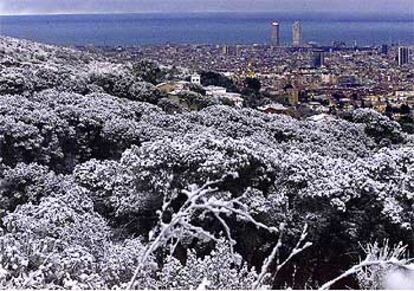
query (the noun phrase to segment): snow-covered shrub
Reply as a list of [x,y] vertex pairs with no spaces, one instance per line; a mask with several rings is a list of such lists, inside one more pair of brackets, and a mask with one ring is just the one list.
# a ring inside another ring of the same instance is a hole
[[28,78],[19,70],[13,70],[11,69],[6,72],[2,72],[0,76],[0,95],[13,94],[21,94],[25,92],[31,91],[33,86],[33,81]]
[[386,142],[388,140],[394,143],[402,142],[403,138],[401,127],[397,122],[391,120],[387,117],[381,114],[374,110],[370,109],[358,109],[353,112],[352,117],[352,121],[358,123],[362,123],[366,125],[366,130],[367,135],[374,137],[378,141]]
[[36,164],[29,164],[29,165],[21,163],[14,168],[5,169],[1,175],[0,173],[0,219],[6,211],[13,211],[19,205],[27,203],[38,203],[41,197],[49,195],[52,191],[60,191],[62,186],[60,183],[62,181],[51,172],[47,167]]
[[204,282],[206,288],[215,290],[222,289],[226,290],[243,289],[253,289],[253,286],[257,279],[258,275],[254,270],[250,269],[239,254],[231,252],[231,249],[228,243],[221,239],[216,245],[215,249],[209,254],[202,257],[198,256],[194,251],[189,251],[186,261],[184,265],[177,259],[172,256],[168,256],[162,268],[158,273],[159,280],[157,287],[161,289],[196,289]]
[[[85,195],[86,191],[73,187],[64,196],[52,194],[48,197],[42,198],[37,206],[29,203],[17,207],[15,211],[3,217],[3,223],[6,233],[0,236],[0,267],[4,274],[4,278],[0,278],[0,286],[19,288],[35,287],[40,288],[50,288],[57,286],[87,289],[107,289],[127,283],[130,279],[143,249],[140,239],[128,239],[120,242],[112,241],[110,229],[105,220],[96,213],[92,201]],[[143,278],[140,282],[147,282]]]

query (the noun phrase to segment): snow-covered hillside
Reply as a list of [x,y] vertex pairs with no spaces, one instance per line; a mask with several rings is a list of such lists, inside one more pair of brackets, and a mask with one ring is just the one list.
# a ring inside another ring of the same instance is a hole
[[[200,111],[169,114],[156,104],[165,97],[148,79],[148,75],[161,73],[154,63],[121,64],[97,55],[0,36],[0,288],[58,288],[108,289],[113,287],[150,288],[197,288],[202,282],[207,288],[236,289],[268,287],[317,288],[359,262],[359,257],[365,255],[362,246],[387,239],[390,245],[403,241],[411,255],[414,250],[414,137],[402,132],[398,124],[371,110],[356,110],[348,121],[333,117],[298,120],[282,115],[267,115],[252,109],[236,109],[222,105],[211,105]],[[370,286],[366,268],[358,275],[337,282],[336,288],[353,287],[380,288],[385,275],[377,277]],[[384,264],[377,268],[385,274],[392,266]]]

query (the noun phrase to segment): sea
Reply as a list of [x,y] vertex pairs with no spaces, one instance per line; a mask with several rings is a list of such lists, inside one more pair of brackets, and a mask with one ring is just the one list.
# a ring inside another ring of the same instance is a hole
[[311,42],[323,45],[331,45],[334,41],[344,42],[348,45],[366,46],[384,44],[414,44],[414,16],[410,14],[402,15],[342,14],[262,12],[264,13],[176,13],[172,14],[162,13],[108,14],[52,15],[0,16],[0,34],[8,36],[61,45],[131,46],[135,45],[180,44],[269,44],[271,37],[271,22],[276,19],[280,24],[280,31],[281,43],[287,45],[292,42],[292,24],[296,21],[300,21],[302,25],[303,43]]

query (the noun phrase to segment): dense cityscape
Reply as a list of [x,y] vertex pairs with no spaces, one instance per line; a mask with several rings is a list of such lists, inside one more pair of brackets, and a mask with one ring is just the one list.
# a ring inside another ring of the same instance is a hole
[[[269,37],[270,45],[191,45],[179,44],[151,45],[135,47],[81,47],[81,49],[104,52],[108,56],[125,61],[134,61],[149,59],[171,68],[179,67],[188,69],[186,81],[192,82],[198,85],[204,85],[207,95],[230,99],[238,106],[250,106],[266,112],[283,113],[298,117],[319,114],[341,114],[359,108],[371,108],[393,119],[401,122],[406,129],[413,132],[414,100],[414,64],[410,46],[403,46],[396,44],[384,44],[380,46],[359,46],[355,43],[350,45],[342,41],[333,41],[332,46],[320,46],[315,43],[302,43],[302,29],[299,20],[292,25],[292,46],[280,46],[279,22],[273,21]],[[239,93],[246,92],[246,79],[257,79],[260,83],[254,103],[246,101],[247,96]],[[219,73],[235,86],[225,88],[219,81],[205,80],[199,76],[211,71]],[[160,89],[173,94],[189,88],[183,86],[182,80],[172,80],[167,84],[161,84]]]

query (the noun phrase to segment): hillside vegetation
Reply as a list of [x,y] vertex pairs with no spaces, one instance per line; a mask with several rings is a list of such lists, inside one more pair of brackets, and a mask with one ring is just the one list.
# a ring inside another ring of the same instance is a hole
[[[348,120],[330,117],[299,120],[283,115],[267,115],[250,108],[237,109],[212,103],[203,110],[171,114],[161,106],[167,97],[154,86],[174,73],[151,62],[133,63],[118,63],[98,55],[2,37],[0,41],[0,288],[75,288],[90,289],[129,288],[190,289],[202,285],[212,289],[246,289],[263,287],[284,288],[317,288],[336,277],[366,257],[366,246],[378,242],[368,255],[374,256],[378,250],[402,242],[407,253],[399,252],[400,268],[406,263],[406,254],[414,252],[414,136],[404,133],[398,124],[371,110],[355,110]],[[384,288],[387,272],[397,266],[383,263],[371,270],[369,266],[335,283],[334,288]]]

